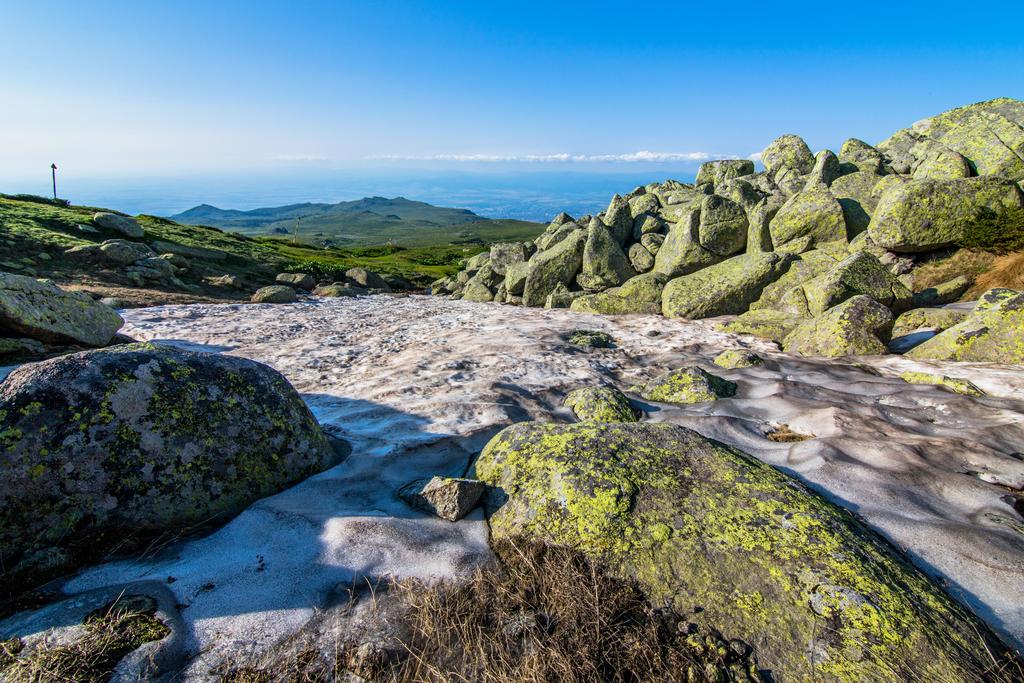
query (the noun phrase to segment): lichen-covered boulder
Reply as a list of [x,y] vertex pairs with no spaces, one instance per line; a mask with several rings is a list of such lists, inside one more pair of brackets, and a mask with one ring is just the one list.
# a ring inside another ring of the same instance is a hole
[[815,156],[815,163],[808,177],[807,183],[812,185],[821,184],[826,186],[830,186],[834,180],[840,176],[841,172],[839,159],[831,150],[823,150]]
[[993,290],[985,294],[968,317],[908,352],[907,357],[923,360],[942,360],[1024,364],[1024,293],[1011,290]]
[[855,138],[851,138],[844,142],[840,150],[839,159],[841,169],[844,173],[863,172],[874,174],[883,174],[884,162],[882,153],[876,148],[861,140]]
[[280,273],[276,276],[275,281],[280,284],[301,289],[306,291],[310,291],[316,287],[316,280],[312,275],[305,273]]
[[544,305],[545,309],[562,308],[569,308],[575,299],[585,295],[585,292],[579,291],[570,291],[563,283],[558,283],[552,292],[548,296]]
[[665,241],[665,235],[659,234],[648,233],[641,236],[639,241],[641,245],[649,251],[652,255],[657,256],[657,255]]
[[619,243],[601,220],[594,218],[588,227],[587,236],[583,251],[582,265],[576,280],[582,288],[591,291],[598,291],[617,286],[636,275],[629,259],[623,251]]
[[967,178],[972,176],[972,171],[969,161],[959,153],[946,147],[940,143],[924,138],[913,147],[911,153],[917,159],[912,175],[914,179],[928,178],[941,179]]
[[754,162],[747,159],[727,159],[707,162],[703,163],[698,170],[696,181],[697,186],[708,182],[716,187],[729,180],[754,173]]
[[624,198],[617,194],[612,199],[603,217],[603,221],[618,244],[623,245],[632,233],[634,217],[630,206]]
[[946,308],[916,308],[905,312],[898,316],[893,326],[892,334],[893,338],[904,336],[916,332],[924,330],[939,332],[949,328],[963,321],[969,315],[968,311]]
[[111,307],[95,301],[86,292],[66,291],[53,284],[40,281],[29,277],[0,272],[0,330],[11,332],[52,344],[76,344],[93,347],[107,345],[125,322]]
[[528,249],[526,244],[521,242],[506,242],[493,244],[490,249],[490,256],[489,263],[494,272],[502,276],[506,276],[508,266],[515,263],[521,263],[527,261],[529,257]]
[[937,306],[955,302],[970,288],[974,281],[970,276],[963,275],[914,293],[912,301],[913,306],[918,307]]
[[899,131],[879,145],[879,149],[903,164],[909,172],[919,160],[914,154],[914,148],[923,139],[932,140],[962,155],[969,161],[973,171],[979,175],[994,175],[1016,180],[1024,180],[1024,160],[1021,155],[1024,144],[1024,102],[1009,98],[999,98],[954,109],[916,123],[910,128]]
[[530,264],[526,262],[512,263],[506,266],[506,271],[504,284],[508,293],[517,296],[522,295],[530,269]]
[[776,250],[801,252],[821,243],[847,240],[846,226],[842,207],[825,184],[810,184],[787,200],[769,224],[771,239]]
[[700,220],[698,230],[698,241],[703,248],[715,255],[724,258],[743,251],[746,245],[748,226],[748,220],[743,207],[729,199],[718,195],[708,195],[702,202],[700,208]]
[[614,423],[637,422],[637,416],[628,399],[623,393],[614,387],[603,386],[601,387],[585,387],[571,391],[563,401],[563,405],[571,409],[573,413],[580,422],[599,423]]
[[877,245],[895,252],[917,252],[933,250],[953,245],[965,237],[965,231],[977,217],[980,210],[985,209],[1000,215],[1013,208],[1024,206],[1024,195],[1014,182],[990,176],[947,180],[922,179],[891,187],[881,198],[869,225],[868,234]]
[[312,294],[316,296],[329,298],[344,297],[351,297],[368,295],[370,291],[364,288],[351,286],[344,283],[334,283],[320,286],[313,290]]
[[885,342],[889,340],[894,317],[888,308],[867,296],[859,294],[826,311],[817,317],[796,327],[784,340],[783,347],[786,352],[810,356],[836,357],[850,355],[878,355],[886,352]]
[[480,303],[490,302],[494,300],[495,290],[489,286],[481,279],[474,277],[467,282],[462,292],[461,300]]
[[107,212],[98,212],[93,215],[93,222],[101,228],[117,232],[131,238],[142,238],[144,235],[144,231],[135,218],[118,214]]
[[614,339],[608,334],[604,332],[596,330],[577,329],[570,332],[567,339],[569,343],[575,346],[594,348],[610,348],[614,346]]
[[636,273],[644,273],[649,271],[654,267],[655,258],[648,249],[638,242],[631,245],[628,251],[628,259],[633,268]]
[[780,344],[797,327],[806,321],[804,317],[782,311],[770,309],[749,310],[741,315],[734,320],[720,324],[718,329],[735,334],[746,334],[773,341]]
[[478,480],[472,479],[435,476],[429,479],[417,479],[399,489],[399,497],[412,507],[435,515],[448,521],[455,522],[469,514],[478,504],[485,491],[485,485]]
[[791,256],[770,252],[766,253],[740,255],[704,269],[672,280],[666,285],[662,297],[662,313],[667,316],[690,318],[694,319],[746,312],[751,303],[760,297],[765,286],[782,275],[790,265]]
[[646,400],[670,403],[687,404],[704,402],[735,396],[737,384],[711,374],[696,366],[691,366],[667,372],[648,382],[634,386],[631,390]]
[[390,291],[390,287],[385,279],[377,273],[360,267],[348,269],[345,273],[345,278],[358,286],[370,289],[386,291]]
[[655,215],[661,210],[661,204],[657,194],[644,192],[632,194],[627,200],[633,220],[635,226],[636,219],[642,216]]
[[668,228],[668,224],[662,217],[652,214],[642,214],[634,219],[632,236],[633,240],[638,241],[648,234],[660,234],[666,232]]
[[11,568],[32,552],[57,546],[76,557],[93,558],[116,547],[127,549],[161,533],[174,533],[195,524],[237,513],[254,500],[276,492],[334,463],[334,449],[297,393],[278,372],[260,363],[232,356],[192,352],[149,344],[131,344],[104,350],[83,352],[19,367],[0,386],[0,567]]
[[987,649],[993,646],[997,659],[1005,652],[988,629],[854,517],[777,470],[741,452],[682,427],[665,423],[599,424],[519,423],[504,429],[486,445],[475,466],[476,475],[498,493],[486,499],[492,536],[497,539],[526,535],[578,548],[605,562],[610,569],[640,582],[652,601],[683,612],[702,629],[710,629],[752,645],[760,669],[771,671],[775,680],[799,681],[982,680],[991,662]]
[[770,223],[787,200],[780,194],[771,194],[758,201],[755,205],[748,209],[748,220],[747,253],[759,253],[770,252],[775,249],[771,238]]
[[733,348],[722,352],[713,360],[714,364],[727,369],[733,369],[757,366],[763,364],[763,359],[755,353],[746,349]]
[[853,238],[867,230],[871,217],[877,206],[879,198],[873,191],[883,177],[871,172],[858,171],[841,176],[833,181],[829,190],[839,203],[842,210],[847,229],[847,235]]
[[523,304],[527,306],[543,306],[548,296],[559,283],[568,286],[574,281],[582,266],[584,245],[586,240],[583,231],[575,230],[570,235],[550,249],[536,253],[529,262],[529,269],[523,291]]
[[723,257],[704,248],[699,242],[700,213],[699,208],[687,212],[670,230],[655,256],[655,271],[673,277],[687,274],[721,261]]
[[259,288],[251,297],[252,303],[292,303],[298,301],[298,295],[293,287],[281,285],[273,285]]
[[977,397],[985,396],[984,392],[972,382],[966,379],[946,376],[938,374],[914,371],[904,371],[899,377],[908,383],[943,386],[956,393]]
[[822,248],[804,252],[792,260],[788,270],[774,282],[765,286],[760,298],[749,306],[751,310],[761,310],[770,309],[805,317],[810,315],[803,291],[804,284],[814,278],[827,272],[848,256],[846,249],[836,250]]
[[814,166],[815,160],[814,156],[804,140],[797,135],[787,134],[778,138],[762,151],[761,160],[766,170],[772,177],[776,177],[783,171],[794,171],[801,175],[809,174]]
[[636,313],[661,314],[663,289],[670,278],[660,273],[648,272],[632,278],[619,287],[579,297],[572,301],[571,310],[581,312],[609,314],[625,314]]
[[912,295],[909,289],[893,275],[891,271],[872,254],[866,251],[861,251],[850,255],[823,274],[805,283],[803,288],[809,312],[813,315],[818,315],[855,295],[863,294],[899,312],[909,307]]

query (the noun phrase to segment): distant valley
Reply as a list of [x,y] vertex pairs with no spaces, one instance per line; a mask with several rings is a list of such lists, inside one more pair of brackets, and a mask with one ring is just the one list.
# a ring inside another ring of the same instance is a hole
[[454,244],[481,244],[504,240],[526,240],[535,238],[544,228],[543,224],[510,219],[487,219],[467,209],[441,207],[404,198],[369,197],[358,200],[335,203],[305,203],[243,211],[218,208],[205,203],[170,217],[176,222],[217,227],[251,236],[272,236],[318,246],[365,246],[391,244],[414,247]]

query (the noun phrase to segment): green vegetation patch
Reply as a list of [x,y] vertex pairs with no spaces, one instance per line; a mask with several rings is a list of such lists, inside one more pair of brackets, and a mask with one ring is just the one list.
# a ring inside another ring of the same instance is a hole
[[988,252],[1001,255],[1017,251],[1024,250],[1024,208],[1012,208],[998,214],[991,209],[981,208],[974,221],[970,222],[964,232],[964,236],[956,245],[963,248]]

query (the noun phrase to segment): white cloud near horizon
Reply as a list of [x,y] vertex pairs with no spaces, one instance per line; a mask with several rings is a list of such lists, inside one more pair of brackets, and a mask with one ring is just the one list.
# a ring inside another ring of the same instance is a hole
[[604,154],[592,155],[563,153],[542,155],[511,155],[465,154],[405,155],[377,155],[365,157],[369,160],[380,161],[440,161],[463,162],[503,162],[548,163],[622,162],[627,163],[641,162],[659,163],[704,161],[734,157],[730,155],[714,154],[706,152],[657,152],[642,150],[636,152],[621,154]]

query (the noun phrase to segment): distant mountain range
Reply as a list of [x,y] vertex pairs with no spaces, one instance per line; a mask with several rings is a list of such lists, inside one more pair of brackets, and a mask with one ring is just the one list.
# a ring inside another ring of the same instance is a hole
[[349,246],[394,243],[406,246],[426,246],[455,243],[483,243],[504,240],[531,239],[543,231],[543,225],[525,221],[484,218],[467,209],[440,207],[404,198],[367,197],[359,200],[335,203],[306,203],[244,211],[218,208],[207,204],[199,205],[170,218],[181,223],[212,226],[253,236],[275,236],[323,246]]

